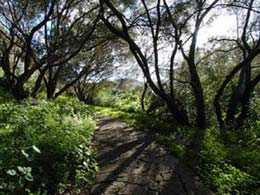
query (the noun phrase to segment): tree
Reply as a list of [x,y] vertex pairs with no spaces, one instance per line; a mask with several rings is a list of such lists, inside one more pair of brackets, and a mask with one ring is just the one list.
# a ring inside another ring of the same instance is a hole
[[1,24],[0,32],[4,39],[4,43],[2,48],[1,46],[1,66],[3,70],[9,87],[16,98],[19,99],[25,98],[27,95],[24,89],[24,85],[28,80],[35,72],[41,65],[40,61],[36,55],[34,51],[39,43],[36,37],[38,32],[50,19],[53,12],[56,0],[54,0],[42,3],[39,1],[16,1],[9,0],[5,1],[0,1],[0,8],[1,12],[0,16]]
[[[165,0],[164,0],[164,4],[166,7],[167,13],[167,17],[169,17],[169,21],[172,25],[174,33],[171,33],[173,37],[176,44],[176,48],[173,52],[171,57],[172,63],[176,55],[177,47],[179,47],[182,55],[186,62],[187,62],[190,75],[190,81],[193,92],[195,98],[196,110],[197,113],[196,120],[197,127],[204,129],[206,126],[205,105],[204,100],[204,96],[200,78],[198,74],[197,67],[200,64],[196,62],[196,50],[198,34],[201,27],[205,18],[218,2],[218,0],[215,0],[209,3],[206,1],[186,1],[185,3],[181,2],[180,4],[176,3],[173,14],[172,13],[170,8]],[[193,29],[191,30],[191,34],[186,37],[182,38],[183,33],[185,37],[185,29],[187,32],[187,26],[189,26],[192,21],[193,25]],[[177,13],[184,10],[186,12],[184,16],[184,21],[180,21],[178,17],[179,13]],[[184,46],[187,41],[189,42],[188,51],[185,52]],[[185,5],[189,9],[193,6],[194,10],[187,12],[185,9]],[[173,75],[173,66],[170,69],[170,75]],[[171,82],[173,82],[174,78],[170,78]],[[193,2],[196,6],[192,5]]]
[[[97,47],[90,51],[86,51],[82,50],[77,58],[72,61],[73,66],[69,65],[68,67],[71,74],[65,73],[65,80],[72,80],[72,82],[64,81],[70,84],[74,81],[74,89],[75,93],[79,100],[88,103],[94,103],[94,97],[99,88],[104,80],[110,75],[113,70],[113,58],[111,47],[111,42],[114,40],[111,40]],[[83,72],[78,70],[82,66],[87,70]]]
[[[108,28],[115,34],[127,42],[131,51],[143,73],[150,87],[156,95],[163,99],[176,120],[183,125],[190,125],[187,112],[184,108],[185,103],[178,99],[175,94],[174,79],[174,70],[177,63],[176,57],[180,52],[188,65],[190,76],[190,81],[195,99],[195,104],[197,112],[196,126],[203,129],[206,125],[205,108],[203,95],[203,91],[196,66],[195,57],[198,32],[205,18],[218,2],[217,0],[209,2],[207,1],[177,1],[170,6],[167,2],[158,0],[150,2],[143,0],[139,3],[134,1],[136,7],[140,8],[133,15],[127,16],[111,1],[100,0],[101,8],[103,10],[102,19]],[[174,45],[166,49],[172,48],[171,56],[168,62],[162,62],[159,57],[161,51],[165,45],[169,45],[169,41],[165,42],[162,35],[165,30],[165,24],[167,24],[167,28],[170,35],[174,40],[170,43]],[[145,37],[142,38],[152,45],[145,48],[140,46],[140,36],[136,36],[139,30]],[[165,79],[165,69],[169,70],[168,79]],[[189,43],[188,52],[186,49]],[[167,69],[165,66],[167,63]]]
[[[249,113],[250,99],[254,90],[256,86],[260,81],[260,73],[253,73],[253,65],[254,61],[260,53],[260,38],[259,27],[260,21],[259,2],[252,0],[246,1],[237,1],[231,2],[230,6],[239,14],[241,23],[237,28],[238,35],[237,39],[224,38],[218,41],[223,41],[234,42],[240,50],[241,57],[239,62],[226,77],[218,89],[214,100],[214,104],[217,117],[219,123],[221,128],[228,127],[241,127],[247,117]],[[235,75],[239,73],[240,72],[238,81],[236,85],[234,86],[226,113],[226,117],[223,119],[221,106],[220,103],[220,99],[228,85],[231,82]]]
[[44,51],[45,59],[45,63],[39,70],[40,74],[33,91],[33,96],[36,96],[38,90],[43,79],[44,81],[47,93],[47,98],[56,98],[71,86],[90,69],[87,67],[77,67],[80,72],[77,76],[58,91],[57,90],[57,86],[60,74],[70,64],[70,60],[76,57],[84,47],[85,52],[94,48],[98,45],[104,42],[104,40],[96,41],[94,37],[96,31],[96,27],[99,21],[99,11],[98,6],[91,1],[88,2],[82,1],[67,1],[64,3],[61,2],[55,6],[54,17],[48,24],[46,24],[43,33],[44,44],[42,46],[41,50]]
[[[49,99],[53,97],[56,88],[58,75],[63,65],[76,56],[90,38],[94,32],[99,19],[99,7],[92,1],[77,0],[65,1],[58,0],[40,1],[18,1],[8,0],[0,2],[1,16],[1,25],[0,32],[5,39],[5,43],[1,53],[1,66],[4,72],[10,88],[12,92],[17,99],[23,99],[29,95],[24,88],[25,83],[35,74],[39,71],[39,75],[32,93],[35,97],[44,77]],[[49,77],[45,77],[47,72]]]

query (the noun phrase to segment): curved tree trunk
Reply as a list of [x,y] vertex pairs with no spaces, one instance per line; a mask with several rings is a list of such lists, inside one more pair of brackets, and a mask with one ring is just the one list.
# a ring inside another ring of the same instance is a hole
[[145,111],[145,101],[144,103],[146,93],[147,91],[148,86],[146,82],[144,84],[143,91],[141,97],[141,105],[142,111]]

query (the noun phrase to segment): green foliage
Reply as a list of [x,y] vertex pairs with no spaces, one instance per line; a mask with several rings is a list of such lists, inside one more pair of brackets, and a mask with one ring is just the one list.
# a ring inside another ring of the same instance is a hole
[[140,99],[140,95],[137,93],[133,91],[125,92],[121,92],[117,90],[110,90],[102,89],[97,96],[97,98],[95,104],[101,106],[107,107],[111,107],[117,110],[128,112],[134,112],[134,113],[142,111],[141,110]]
[[175,126],[174,130],[172,126],[172,130],[163,134],[160,132],[156,134],[156,138],[159,142],[164,144],[170,153],[177,157],[181,159],[183,159],[187,153],[187,149],[186,148],[190,143],[193,137],[194,133],[194,129],[192,128],[179,128],[181,127],[176,128]]
[[92,183],[96,172],[98,168],[95,159],[95,151],[91,144],[91,140],[95,124],[88,108],[76,100],[62,97],[54,101],[44,101],[28,100],[21,103],[10,102],[0,105],[0,173],[0,192],[4,191],[11,194],[45,193],[50,194],[61,192],[66,188],[75,189],[83,185]]
[[[260,99],[258,94],[256,93],[254,93],[252,99],[250,103],[250,116],[249,120],[251,125],[254,126],[258,126],[259,128],[260,124],[260,119],[259,121],[260,115]],[[259,92],[259,87],[258,90]],[[256,130],[255,132],[257,132]]]
[[157,133],[156,138],[160,143],[164,143],[166,146],[169,152],[173,155],[179,158],[183,158],[186,153],[186,150],[185,145],[181,144],[176,142],[176,135],[177,134],[173,133],[169,135],[164,135],[158,134]]
[[175,126],[173,124],[169,123],[165,123],[165,122],[160,120],[158,117],[145,114],[146,113],[133,113],[129,112],[119,111],[116,109],[111,108],[107,107],[101,107],[96,106],[92,107],[95,111],[101,114],[108,115],[115,118],[118,118],[127,123],[131,125],[137,126],[144,129],[148,129],[153,131],[156,132],[167,132],[172,131]]
[[[218,128],[210,128],[206,130],[201,153],[201,157],[200,172],[205,181],[211,186],[220,194],[259,194],[260,192],[255,190],[259,183],[259,174],[257,178],[257,176],[251,173],[257,173],[257,169],[259,170],[259,151],[255,150],[250,152],[244,147],[241,146],[237,143],[233,143],[229,140],[226,144],[223,143]],[[252,167],[245,166],[244,161],[254,163]]]

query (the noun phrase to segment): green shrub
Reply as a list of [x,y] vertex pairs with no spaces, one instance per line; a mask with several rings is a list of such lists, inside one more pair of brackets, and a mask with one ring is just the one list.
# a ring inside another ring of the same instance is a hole
[[13,194],[26,194],[30,192],[45,194],[53,194],[66,188],[71,188],[76,189],[85,184],[90,184],[94,179],[95,173],[97,170],[97,165],[95,159],[95,151],[91,144],[91,140],[95,124],[87,107],[72,99],[62,97],[54,101],[26,101],[20,104],[15,103],[0,104],[0,192],[3,191]]
[[[221,140],[219,129],[215,128],[210,128],[206,130],[201,153],[201,157],[200,172],[205,181],[219,194],[258,194],[255,189],[259,184],[257,178],[248,172],[243,165],[239,164],[245,159],[243,156],[245,153],[239,149],[239,144],[233,145],[232,141],[228,144],[224,144]],[[237,159],[237,161],[234,160]]]
[[117,110],[123,111],[127,112],[132,113],[140,112],[141,110],[140,99],[140,95],[137,93],[133,91],[129,92],[122,92],[115,90],[108,90],[102,89],[104,90],[100,90],[99,94],[97,95],[97,99],[95,100],[95,104],[101,106],[107,107],[111,107]]

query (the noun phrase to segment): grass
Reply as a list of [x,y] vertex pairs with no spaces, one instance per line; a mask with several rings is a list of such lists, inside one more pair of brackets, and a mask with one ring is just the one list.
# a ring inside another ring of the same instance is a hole
[[173,124],[167,123],[162,122],[161,120],[154,116],[148,115],[144,113],[137,113],[139,112],[134,113],[130,113],[122,111],[119,111],[115,109],[107,107],[91,106],[91,107],[96,113],[113,117],[113,118],[117,118],[131,125],[132,125],[136,126],[140,128],[147,129],[151,130],[155,132],[160,131],[165,132],[169,132],[174,130],[174,128]]

